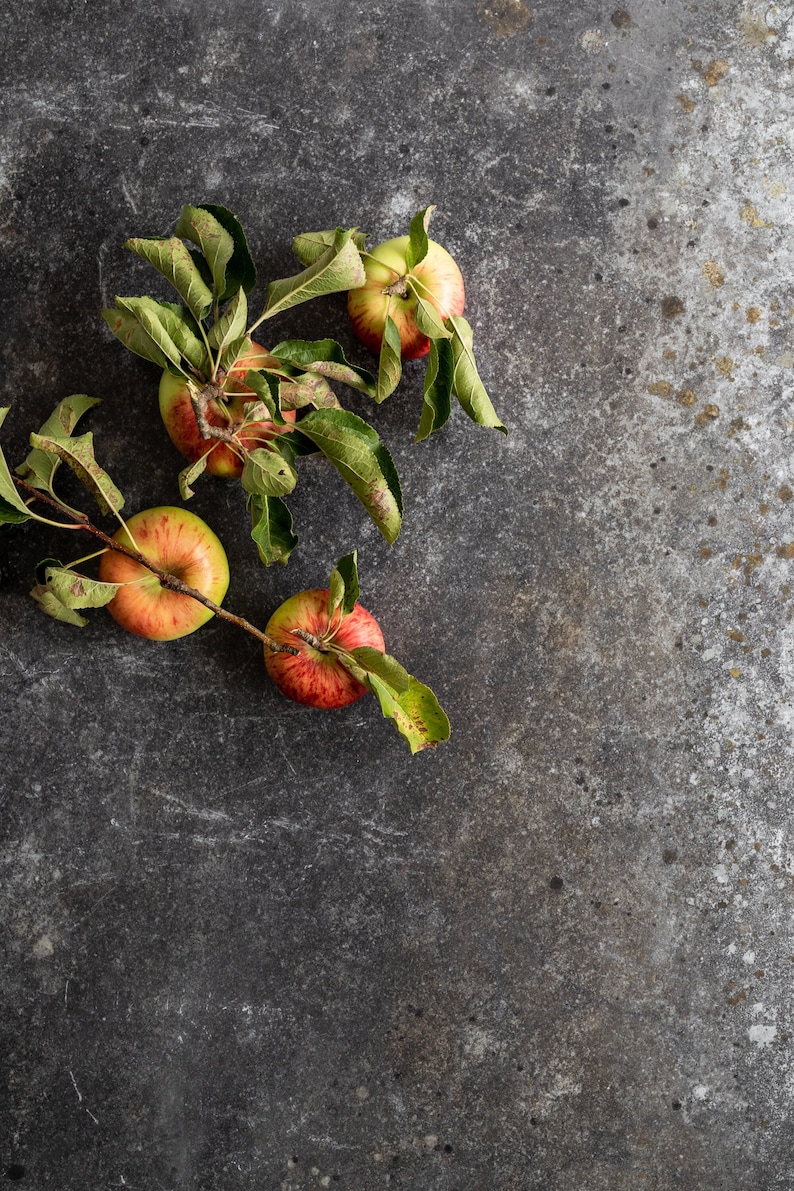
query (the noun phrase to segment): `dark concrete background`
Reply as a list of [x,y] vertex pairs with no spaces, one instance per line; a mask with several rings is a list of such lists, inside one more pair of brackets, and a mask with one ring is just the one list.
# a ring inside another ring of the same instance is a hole
[[[435,232],[462,264],[482,373],[511,437],[473,427],[458,410],[444,432],[414,447],[423,372],[415,365],[387,405],[347,402],[376,425],[395,456],[406,494],[405,530],[390,550],[330,468],[308,459],[292,504],[302,542],[286,569],[257,564],[238,488],[204,480],[192,505],[224,538],[234,571],[227,605],[261,623],[288,593],[323,583],[338,555],[358,547],[365,603],[381,620],[389,648],[439,693],[454,725],[451,743],[413,758],[370,699],[331,715],[291,706],[267,683],[257,645],[220,622],[168,647],[128,637],[100,610],[82,631],[43,618],[27,595],[38,558],[78,550],[34,526],[0,530],[4,963],[2,1178],[23,1188],[242,1191],[401,1187],[415,1191],[761,1191],[794,1186],[790,1064],[793,871],[790,810],[792,635],[791,89],[793,4],[631,0],[627,8],[537,0],[415,0],[398,4],[54,1],[4,5],[5,71],[1,147],[4,448],[13,464],[56,401],[77,390],[105,398],[90,418],[99,455],[135,509],[177,500],[178,459],[156,416],[156,369],[122,351],[97,318],[114,295],[146,292],[152,278],[121,245],[129,234],[169,234],[183,202],[225,202],[244,221],[263,282],[296,271],[289,240],[298,231],[358,222],[378,240],[403,232],[413,211],[436,202]],[[340,299],[328,298],[284,315],[277,335],[334,335],[361,364]]]

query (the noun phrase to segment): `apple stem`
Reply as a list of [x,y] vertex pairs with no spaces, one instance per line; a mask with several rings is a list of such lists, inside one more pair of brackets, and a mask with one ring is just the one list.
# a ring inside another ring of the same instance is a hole
[[299,628],[291,629],[292,634],[297,636],[319,652],[331,652],[330,648],[318,637],[306,630]]
[[383,294],[389,296],[396,295],[405,298],[409,296],[408,274],[399,278],[394,282],[382,290]]
[[138,551],[127,547],[105,533],[91,522],[85,514],[74,511],[53,498],[34,488],[21,479],[15,477],[15,482],[19,488],[29,494],[33,499],[41,501],[74,521],[75,525],[61,527],[82,529],[98,538],[106,548],[123,554],[143,566],[156,576],[162,586],[177,593],[190,597],[209,609],[218,617],[235,625],[255,637],[273,652],[284,652],[296,655],[300,652],[297,648],[277,642],[246,620],[224,609],[198,590],[190,586],[172,574],[159,568]]
[[210,425],[207,416],[207,410],[210,400],[216,400],[222,410],[226,395],[221,387],[214,382],[210,382],[202,388],[194,392],[192,386],[190,390],[190,398],[199,431],[204,439],[215,438],[228,443],[236,443],[235,432],[225,427]]

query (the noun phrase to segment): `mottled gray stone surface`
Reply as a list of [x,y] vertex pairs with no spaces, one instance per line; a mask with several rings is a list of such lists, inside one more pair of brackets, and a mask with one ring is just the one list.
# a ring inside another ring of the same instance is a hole
[[[77,555],[72,538],[27,527],[1,530],[3,1062],[7,1074],[0,1179],[39,1191],[308,1191],[324,1187],[426,1191],[770,1191],[794,1187],[791,1103],[792,957],[791,729],[794,725],[791,177],[794,4],[632,0],[623,11],[589,0],[407,0],[403,3],[40,0],[6,5],[1,158],[4,446],[14,464],[55,402],[77,390],[106,399],[90,418],[100,456],[136,508],[177,500],[177,458],[156,417],[156,369],[122,351],[97,318],[100,306],[149,286],[148,270],[121,247],[128,234],[168,234],[184,201],[224,202],[242,217],[264,280],[294,272],[293,233],[358,222],[379,239],[402,232],[415,209],[437,202],[435,232],[463,266],[481,370],[511,437],[473,427],[460,412],[429,443],[413,446],[423,371],[412,365],[401,393],[379,409],[352,398],[390,445],[405,483],[406,522],[390,550],[329,467],[308,459],[292,505],[303,541],[288,567],[265,571],[254,559],[239,489],[205,481],[192,506],[223,535],[235,572],[227,604],[261,623],[288,593],[322,583],[338,555],[358,547],[365,602],[380,618],[390,649],[439,692],[454,724],[451,743],[414,759],[371,700],[326,716],[288,704],[266,681],[257,645],[220,622],[168,647],[128,637],[101,611],[82,632],[43,618],[27,595],[38,558]],[[278,335],[335,335],[361,364],[340,299],[329,298],[285,315]]]

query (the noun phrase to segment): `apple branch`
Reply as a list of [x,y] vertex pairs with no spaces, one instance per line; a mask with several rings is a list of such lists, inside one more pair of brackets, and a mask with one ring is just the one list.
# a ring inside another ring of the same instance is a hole
[[105,533],[91,522],[86,514],[77,512],[62,504],[57,500],[34,488],[21,479],[14,476],[15,484],[32,498],[42,502],[70,519],[75,524],[60,526],[65,529],[78,528],[90,533],[102,542],[105,547],[125,555],[151,572],[164,588],[192,598],[213,612],[218,618],[228,621],[252,635],[273,652],[282,652],[298,655],[298,649],[275,641],[244,618],[236,615],[223,608],[198,590],[185,583],[176,576],[159,568],[138,551],[127,547]]
[[226,395],[223,389],[214,382],[210,382],[201,389],[194,391],[194,387],[190,385],[190,398],[199,431],[204,439],[214,438],[231,444],[236,442],[234,431],[227,428],[213,425],[208,421],[207,412],[210,401],[214,399],[222,411]]

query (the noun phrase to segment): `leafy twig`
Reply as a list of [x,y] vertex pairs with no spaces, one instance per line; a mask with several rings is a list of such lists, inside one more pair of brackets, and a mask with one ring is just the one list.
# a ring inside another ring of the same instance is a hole
[[[122,553],[153,573],[164,588],[192,598],[212,611],[214,615],[235,625],[255,637],[273,652],[299,653],[297,649],[278,643],[244,618],[231,613],[194,588],[172,574],[159,568],[138,551],[129,548],[105,533],[91,522],[86,514],[79,513],[63,505],[57,500],[34,488],[23,480],[15,477],[16,486],[30,497],[51,507],[75,523],[74,528],[82,529],[98,538],[106,548]],[[67,525],[62,528],[73,528]]]

